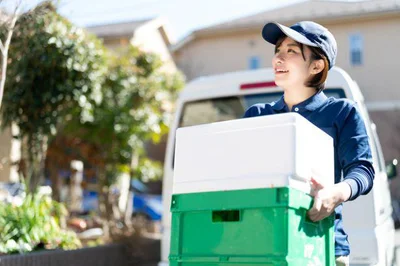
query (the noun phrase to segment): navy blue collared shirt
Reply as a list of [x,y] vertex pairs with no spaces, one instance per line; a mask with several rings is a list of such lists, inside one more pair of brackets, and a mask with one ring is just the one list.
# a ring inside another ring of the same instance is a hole
[[[328,98],[323,92],[319,92],[308,99],[298,104],[293,106],[291,111],[297,112],[309,121],[332,137],[334,142],[334,147],[335,183],[344,182],[348,183],[351,188],[351,195],[349,200],[355,200],[358,196],[367,194],[372,188],[374,176],[374,169],[372,165],[372,159],[370,146],[364,122],[357,108],[355,103],[347,99],[336,99],[332,97]],[[342,204],[335,209],[335,256],[346,256],[350,254],[350,249],[347,235],[344,230],[342,220]],[[278,101],[271,103],[256,104],[250,107],[244,114],[245,118],[252,117],[290,112],[282,96]]]

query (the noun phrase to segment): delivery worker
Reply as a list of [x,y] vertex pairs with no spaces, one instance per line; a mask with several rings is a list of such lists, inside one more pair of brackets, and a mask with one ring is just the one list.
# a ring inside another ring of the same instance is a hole
[[353,200],[361,195],[365,195],[372,189],[374,176],[374,169],[372,165],[371,151],[364,122],[355,103],[346,99],[327,98],[323,91],[328,74],[328,70],[334,66],[337,53],[337,44],[333,35],[324,27],[314,22],[304,20],[289,27],[276,23],[268,23],[263,27],[262,35],[265,40],[275,46],[275,54],[271,60],[275,75],[275,83],[284,90],[283,96],[275,102],[255,104],[245,112],[244,117],[251,117],[291,112],[298,113],[332,137],[334,142],[335,185],[326,186],[311,177],[312,195],[315,199],[313,207],[308,211],[309,218],[314,221],[322,220],[334,212],[335,216],[335,247],[336,265],[349,265],[350,248],[347,235],[342,222],[342,203]]

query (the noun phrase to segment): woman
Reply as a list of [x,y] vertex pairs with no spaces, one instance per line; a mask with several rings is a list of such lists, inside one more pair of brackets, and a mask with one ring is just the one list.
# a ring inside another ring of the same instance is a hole
[[246,112],[244,117],[250,117],[289,112],[297,112],[331,136],[334,140],[335,176],[335,182],[333,186],[325,187],[311,177],[312,195],[316,199],[313,206],[308,212],[309,219],[316,221],[324,219],[335,211],[335,252],[337,265],[349,265],[350,246],[342,222],[342,203],[366,194],[372,189],[374,176],[370,147],[364,123],[355,103],[344,99],[327,98],[323,92],[328,70],[334,66],[337,52],[337,45],[334,37],[325,27],[310,21],[298,22],[290,28],[276,23],[267,23],[264,27],[262,33],[263,38],[268,42],[275,45],[275,54],[272,60],[272,65],[275,72],[275,83],[284,90],[284,95],[277,101],[272,103],[252,105]]

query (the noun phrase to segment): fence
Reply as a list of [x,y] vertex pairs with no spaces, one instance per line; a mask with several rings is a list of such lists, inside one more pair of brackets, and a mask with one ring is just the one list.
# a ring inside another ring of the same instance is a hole
[[41,251],[20,255],[10,255],[0,256],[0,266],[72,266],[70,265],[79,266],[123,266],[128,265],[128,259],[126,249],[123,245],[109,245],[68,251],[59,250],[51,251]]

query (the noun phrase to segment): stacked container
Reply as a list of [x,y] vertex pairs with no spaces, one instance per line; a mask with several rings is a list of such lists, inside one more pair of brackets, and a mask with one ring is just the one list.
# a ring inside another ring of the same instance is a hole
[[297,113],[290,113],[277,115],[235,120],[178,129],[176,137],[175,164],[172,202],[171,206],[172,218],[170,266],[202,265],[238,265],[334,265],[333,217],[329,217],[317,223],[308,220],[306,213],[311,208],[313,199],[309,194],[310,190],[309,178],[313,177],[325,185],[332,185],[334,178],[333,139]]

